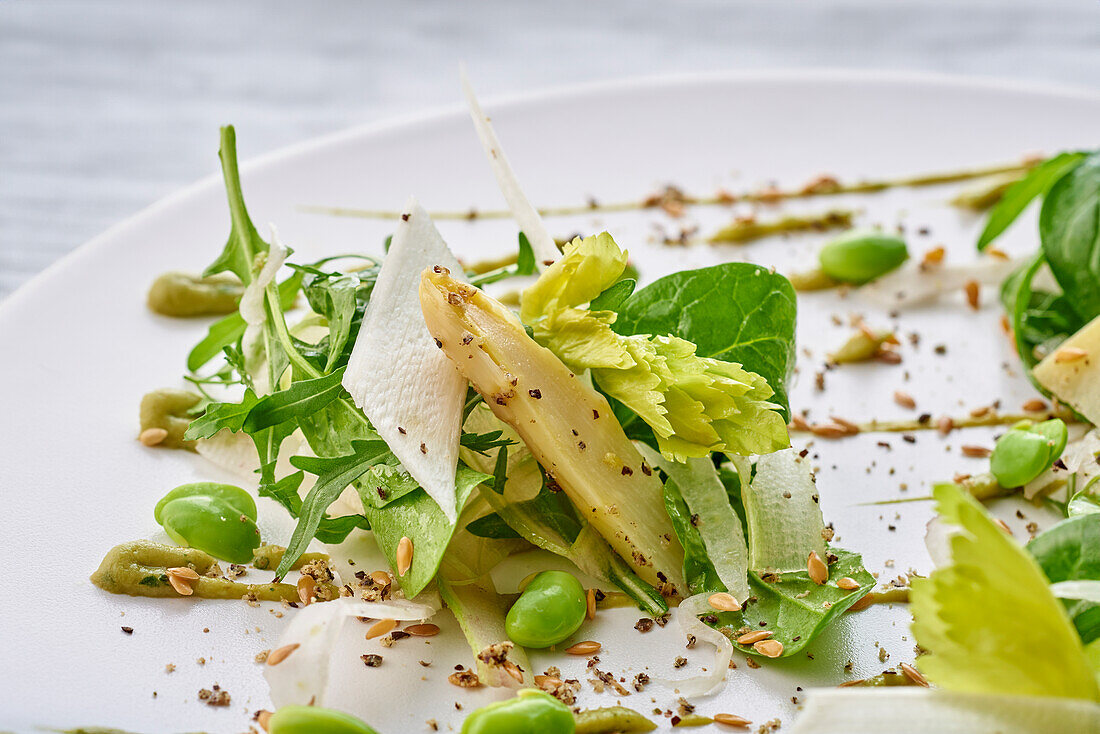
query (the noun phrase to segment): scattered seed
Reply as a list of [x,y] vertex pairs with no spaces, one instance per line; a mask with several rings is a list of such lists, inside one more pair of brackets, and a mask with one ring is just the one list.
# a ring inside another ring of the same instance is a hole
[[859,426],[855,423],[846,419],[836,416],[830,416],[830,419],[836,424],[842,427],[846,431],[848,435],[857,435],[860,431]]
[[759,653],[770,658],[776,658],[782,655],[784,647],[782,643],[776,640],[770,639],[766,639],[754,643],[753,648]]
[[269,725],[270,720],[273,715],[273,712],[265,710],[258,710],[255,715],[255,720],[260,727],[266,732],[270,732]]
[[899,364],[903,361],[901,356],[897,351],[890,349],[881,349],[873,356],[877,361],[888,364]]
[[978,310],[980,306],[980,286],[978,282],[974,280],[971,280],[966,282],[964,287],[968,303],[973,310]]
[[562,681],[555,677],[547,675],[536,675],[534,678],[534,682],[537,687],[544,689],[552,689],[561,685]]
[[1036,398],[1025,402],[1022,406],[1023,411],[1028,412],[1042,412],[1047,410],[1047,405],[1044,400]]
[[167,569],[167,573],[189,581],[199,580],[200,576],[195,570],[189,567],[172,567]]
[[943,435],[949,434],[954,429],[954,422],[949,416],[943,416],[938,419],[936,424],[938,432]]
[[406,627],[404,630],[407,634],[415,636],[424,637],[435,636],[440,632],[440,628],[436,625],[431,623],[421,623]]
[[861,584],[849,577],[843,577],[837,581],[838,588],[845,590],[854,590],[859,588]]
[[297,583],[297,593],[300,600],[303,604],[307,605],[311,603],[313,599],[313,595],[316,587],[316,580],[309,576],[301,576]]
[[814,583],[818,585],[822,585],[828,580],[829,574],[828,567],[815,551],[811,551],[808,557],[807,567],[809,576]]
[[929,688],[928,679],[921,675],[921,672],[908,663],[901,663],[901,672],[905,674],[905,677],[924,688]]
[[586,598],[586,618],[590,621],[595,619],[596,607],[595,589],[587,589]]
[[848,431],[844,427],[834,423],[825,423],[823,424],[815,424],[810,427],[810,432],[814,435],[824,438],[840,438],[849,435]]
[[718,713],[713,716],[714,723],[737,728],[747,728],[752,724],[751,720],[736,715],[725,713]]
[[152,427],[144,430],[139,435],[138,440],[145,446],[150,447],[155,446],[163,442],[168,437],[168,430],[158,427]]
[[369,667],[376,668],[381,666],[383,662],[382,656],[375,654],[365,654],[360,657],[368,668]]
[[992,451],[986,447],[974,445],[963,445],[960,450],[964,456],[972,458],[985,458],[991,455]]
[[[166,574],[170,584],[175,591],[182,596],[189,596],[193,594],[193,590],[191,584],[191,579],[173,571],[176,569],[169,569]],[[193,570],[187,569],[193,573]]]
[[389,574],[384,571],[378,570],[371,573],[370,577],[376,585],[384,587],[391,584],[391,578]]
[[852,605],[849,609],[849,611],[860,611],[869,607],[873,604],[874,600],[873,595],[870,591],[869,593],[862,597],[854,603]]
[[795,413],[791,418],[791,425],[795,430],[807,432],[811,431],[811,426],[803,417]]
[[593,641],[583,641],[573,645],[565,650],[567,654],[583,656],[594,654],[600,651],[602,646],[599,642]]
[[721,611],[740,611],[742,607],[740,603],[731,594],[722,592],[713,594],[708,599],[709,605],[714,609]]
[[740,645],[752,645],[760,641],[766,640],[771,637],[773,633],[768,630],[758,630],[740,635],[735,641]]
[[392,619],[383,619],[371,626],[366,634],[366,639],[372,639],[387,634],[396,628],[397,624],[396,620]]
[[299,643],[292,643],[273,650],[267,655],[266,661],[266,665],[271,666],[277,665],[283,661],[300,646]]
[[521,685],[524,683],[524,674],[517,664],[509,660],[504,662],[503,667],[506,672]]
[[914,398],[905,392],[899,391],[895,391],[894,398],[895,403],[907,409],[916,409],[916,402]]
[[1088,356],[1088,352],[1083,349],[1075,347],[1061,347],[1054,353],[1054,361],[1057,363],[1066,363],[1079,360]]
[[934,265],[942,263],[944,260],[946,252],[944,246],[938,246],[924,253],[922,261],[922,265]]
[[396,553],[396,559],[398,574],[403,577],[407,572],[411,566],[413,557],[413,543],[411,539],[404,535],[399,542]]
[[998,518],[995,518],[997,525],[1007,534],[1011,536],[1013,535],[1011,528],[1002,520]]

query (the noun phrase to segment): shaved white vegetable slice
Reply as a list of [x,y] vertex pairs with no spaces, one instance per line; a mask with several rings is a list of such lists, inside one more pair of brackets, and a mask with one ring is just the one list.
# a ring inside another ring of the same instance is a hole
[[516,222],[530,243],[536,259],[537,266],[541,270],[558,259],[560,255],[556,242],[550,235],[538,212],[526,197],[512,168],[506,157],[488,117],[482,110],[464,68],[461,74],[461,84],[476,130],[500,189]]
[[1051,584],[1051,591],[1057,598],[1079,600],[1100,603],[1100,581],[1090,580],[1069,580]]
[[793,448],[758,457],[755,476],[749,481],[748,459],[730,456],[742,478],[741,493],[746,516],[750,569],[758,573],[773,572],[779,573],[805,571],[810,552],[816,552],[821,559],[827,558],[823,535],[824,525],[813,475],[809,466]]
[[945,567],[951,565],[952,561],[950,542],[952,537],[960,532],[957,527],[944,521],[938,514],[926,524],[925,545],[935,568]]
[[681,696],[690,697],[707,695],[723,685],[733,652],[733,646],[730,640],[723,634],[703,623],[698,619],[698,615],[714,611],[708,601],[710,594],[705,593],[685,598],[674,611],[678,623],[685,634],[714,645],[716,649],[714,662],[709,668],[707,673],[682,679],[655,679],[660,683],[678,690]]
[[1049,732],[1100,732],[1100,705],[1084,700],[1046,697],[1008,696],[952,692],[934,689],[890,687],[860,690],[856,688],[814,689],[810,691],[804,708],[791,730],[791,734],[897,734],[902,731],[908,734],[1045,734]]
[[[452,584],[441,578],[437,578],[440,593],[449,609],[454,613],[475,657],[480,681],[488,686],[517,688],[533,684],[533,672],[525,650],[512,644],[506,633],[504,601],[494,590],[481,588],[478,584]],[[523,682],[511,676],[503,665],[490,664],[480,653],[494,645],[510,645],[505,658],[519,668]],[[491,580],[483,579],[481,583],[492,584]]]
[[634,442],[647,462],[662,469],[676,484],[691,513],[698,516],[697,528],[706,548],[708,557],[725,587],[742,604],[751,594],[748,583],[748,550],[742,524],[731,504],[713,463],[709,458],[689,459],[686,464],[666,459],[658,452],[644,443]]
[[439,610],[439,606],[400,599],[383,602],[367,602],[351,597],[343,597],[333,601],[311,604],[297,611],[284,631],[273,651],[296,645],[286,658],[274,665],[269,664],[264,667],[264,674],[271,691],[271,699],[276,706],[296,704],[325,706],[331,660],[345,622],[358,617],[404,621],[417,621],[429,619]]
[[946,293],[962,293],[969,282],[998,287],[1019,266],[1022,261],[988,257],[973,263],[939,265],[922,269],[919,263],[910,263],[859,288],[856,293],[870,302],[889,308],[901,308],[924,304]]
[[466,381],[430,336],[421,311],[418,291],[421,272],[434,266],[448,269],[456,279],[464,280],[462,268],[443,240],[427,213],[411,196],[392,237],[391,247],[383,263],[343,379],[343,385],[406,470],[438,505],[452,524],[457,516],[455,479]]
[[276,227],[271,223],[271,243],[263,265],[260,271],[244,289],[238,310],[246,324],[245,332],[242,338],[242,351],[245,358],[245,367],[253,377],[257,390],[261,393],[269,392],[274,386],[267,384],[271,381],[265,370],[260,369],[266,359],[262,341],[264,331],[263,326],[266,320],[265,297],[265,288],[274,281],[278,271],[288,255],[288,249],[281,243]]

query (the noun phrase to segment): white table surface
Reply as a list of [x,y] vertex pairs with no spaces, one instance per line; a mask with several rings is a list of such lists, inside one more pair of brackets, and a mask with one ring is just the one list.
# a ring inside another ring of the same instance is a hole
[[937,71],[1076,85],[1100,86],[1100,3],[1096,0],[739,0],[559,0],[526,3],[518,0],[367,2],[362,0],[260,1],[189,0],[185,3],[156,0],[0,0],[0,298],[85,240],[172,191],[215,170],[218,125],[234,122],[245,158],[330,131],[458,101],[457,66],[464,59],[484,96],[632,75],[729,69],[846,67]]

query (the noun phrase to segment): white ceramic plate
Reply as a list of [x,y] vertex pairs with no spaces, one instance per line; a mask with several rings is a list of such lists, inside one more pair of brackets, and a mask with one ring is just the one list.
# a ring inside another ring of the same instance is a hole
[[[220,475],[192,454],[143,448],[135,441],[138,400],[148,389],[179,384],[185,355],[205,325],[156,317],[144,309],[144,291],[155,276],[168,269],[201,269],[219,251],[229,226],[220,178],[214,175],[92,240],[0,306],[0,500],[0,555],[8,578],[0,626],[0,730],[97,725],[137,731],[244,731],[252,711],[270,705],[255,653],[271,646],[286,620],[238,602],[156,601],[107,595],[86,581],[107,549],[123,540],[160,536],[151,516],[154,501],[174,485]],[[746,189],[773,180],[796,186],[823,171],[850,178],[914,173],[1014,160],[1028,152],[1094,146],[1100,99],[1084,94],[940,78],[834,73],[794,73],[671,78],[581,88],[487,105],[531,200],[544,205],[639,198],[669,181],[693,192]],[[890,417],[911,413],[893,404],[892,391],[903,388],[918,400],[918,412],[958,414],[998,399],[1011,409],[1032,395],[998,326],[1000,309],[990,292],[981,311],[969,311],[958,297],[896,318],[830,292],[800,299],[800,372],[791,402],[815,416]],[[245,194],[256,223],[277,222],[283,239],[306,258],[344,251],[380,252],[388,223],[307,215],[298,205],[319,204],[396,208],[413,192],[430,209],[496,208],[501,204],[465,112],[455,109],[345,133],[281,152],[244,167]],[[970,430],[944,439],[924,431],[913,444],[875,434],[813,445],[824,511],[843,546],[862,552],[869,569],[888,578],[930,565],[921,541],[930,503],[867,507],[859,502],[927,494],[928,483],[980,465],[959,455],[959,444],[991,444],[991,430]],[[749,669],[740,656],[723,695],[697,701],[701,713],[736,712],[758,722],[793,719],[802,688],[868,675],[914,656],[906,608],[874,607],[837,623],[805,656]],[[338,703],[362,714],[383,732],[422,732],[428,718],[452,724],[490,694],[471,695],[444,682],[453,664],[470,664],[470,654],[451,623],[439,639],[390,652],[383,667],[366,671],[357,659],[370,645],[359,635],[348,642],[347,693]],[[807,266],[821,236],[771,239],[749,247],[670,247],[650,242],[654,221],[671,230],[697,222],[705,234],[731,218],[726,209],[696,209],[679,222],[657,212],[551,220],[555,235],[607,228],[631,251],[646,281],[667,272],[742,257],[790,270]],[[792,203],[789,210],[819,210],[834,204],[863,208],[862,222],[905,226],[915,253],[944,243],[952,260],[969,260],[979,221],[945,206],[952,186]],[[828,373],[825,393],[815,391],[813,377],[828,350],[848,335],[829,318],[854,312],[921,337],[918,345],[903,345],[904,365],[847,367]],[[636,614],[610,614],[585,636],[605,642],[600,668],[630,678],[638,671],[663,675],[684,646],[674,624],[643,637],[631,627]],[[514,247],[515,226],[507,221],[442,222],[442,231],[460,257],[489,256]],[[676,695],[656,685],[621,702],[644,712],[675,707]],[[1032,218],[1015,226],[1002,247],[1020,255],[1036,246]],[[262,504],[262,526],[269,541],[285,540],[288,527],[277,506]],[[216,682],[233,695],[228,709],[212,709],[197,701],[197,691]],[[582,705],[612,705],[614,694],[595,695],[585,684]],[[709,650],[696,650],[686,671],[708,663]],[[583,676],[583,660],[563,664],[566,675]],[[208,130],[213,171],[218,131]],[[250,139],[246,128],[237,133],[246,157]]]

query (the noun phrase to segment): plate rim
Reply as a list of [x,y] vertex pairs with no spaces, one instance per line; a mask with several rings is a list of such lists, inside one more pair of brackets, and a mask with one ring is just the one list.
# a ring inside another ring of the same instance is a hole
[[[899,84],[1020,94],[1100,104],[1100,88],[1035,80],[1018,80],[1007,77],[936,72],[832,67],[812,69],[794,67],[765,69],[680,72],[637,75],[577,83],[569,83],[484,97],[483,107],[495,110],[510,110],[613,92],[703,85],[772,82],[786,84],[809,81],[834,84]],[[220,186],[222,177],[217,170],[147,205],[72,249],[21,284],[0,302],[0,327],[19,310],[20,305],[45,285],[57,273],[96,253],[106,243],[123,233],[201,194],[211,186]],[[431,124],[468,114],[465,105],[457,101],[353,125],[277,148],[247,159],[239,166],[242,174],[254,175],[289,158],[304,156],[360,138],[367,138],[411,126]]]

